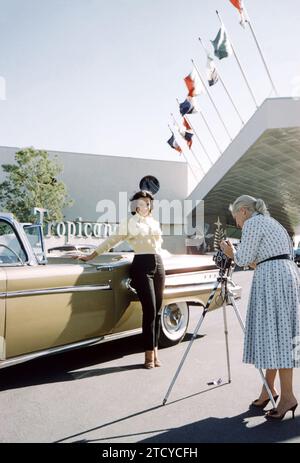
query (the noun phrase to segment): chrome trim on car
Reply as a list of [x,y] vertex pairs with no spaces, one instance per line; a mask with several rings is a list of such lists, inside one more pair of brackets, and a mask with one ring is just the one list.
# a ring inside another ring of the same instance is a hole
[[119,267],[121,267],[125,264],[123,263],[131,263],[127,260],[129,259],[121,259],[117,260],[113,258],[113,259],[114,260],[109,263],[100,264],[98,263],[94,264],[90,264],[90,265],[96,266],[96,270],[101,272],[102,271],[106,271],[110,272]]
[[11,267],[19,267],[23,268],[26,264],[22,263],[23,264],[19,263],[0,263],[0,268],[6,267],[4,268]]
[[106,271],[111,272],[113,269],[113,267],[105,265],[97,265],[96,268],[96,270],[101,272],[102,271]]
[[203,282],[193,283],[187,283],[179,284],[181,283],[174,285],[176,284],[168,284],[168,281],[165,285],[165,288],[169,288],[170,289],[174,288],[175,291],[176,289],[180,288],[195,287],[200,287],[210,288],[214,287],[212,285],[213,282],[214,284],[215,280],[210,281],[212,282],[201,283]]
[[98,343],[104,337],[96,337],[98,338],[93,338],[85,341],[81,341],[77,343],[72,343],[66,346],[60,346],[47,349],[30,354],[25,354],[20,356],[5,360],[0,363],[0,368],[31,360],[45,355],[49,355],[53,354],[57,352],[61,352],[73,349],[82,347],[91,344]]
[[201,293],[209,291],[211,291],[213,287],[212,285],[203,284],[197,285],[198,284],[190,285],[181,285],[174,287],[176,286],[166,286],[164,292],[164,296],[175,295],[178,293],[182,293],[197,292]]
[[4,295],[9,298],[12,297],[24,296],[39,295],[53,294],[75,292],[81,292],[100,291],[111,290],[112,288],[110,284],[103,284],[101,285],[89,285],[73,286],[57,288],[47,288],[43,289],[31,290],[13,291],[6,293],[0,293],[0,296]]
[[135,288],[131,286],[131,283],[132,279],[130,278],[125,278],[127,279],[123,279],[121,283],[121,286],[126,289],[133,293],[133,294],[137,295],[137,292]]
[[218,274],[215,270],[210,272],[196,272],[168,275],[166,275],[166,286],[172,286],[176,287],[177,286],[189,284],[190,285],[206,283],[214,282],[217,280]]
[[141,334],[142,328],[137,328],[139,329],[130,330],[119,333],[98,337],[83,341],[72,343],[65,346],[60,346],[36,352],[37,353],[27,354],[23,355],[6,360],[0,361],[0,369],[6,367],[32,360],[46,355],[50,355],[61,352],[77,349],[82,347],[98,345],[99,344],[133,335]]
[[[184,285],[172,286],[174,285],[168,286],[166,285],[164,292],[164,297],[175,295],[183,293],[183,294],[187,293],[204,293],[212,290],[213,289],[213,285],[208,283],[206,284],[196,284]],[[241,297],[241,287],[237,285],[236,285],[232,287],[230,282],[229,287],[229,289],[235,299],[237,299]]]

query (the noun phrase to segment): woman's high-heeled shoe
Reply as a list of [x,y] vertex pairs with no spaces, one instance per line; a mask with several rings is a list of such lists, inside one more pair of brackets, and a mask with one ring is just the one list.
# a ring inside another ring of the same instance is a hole
[[145,361],[144,366],[147,370],[148,369],[154,368],[154,351],[145,351]]
[[[267,399],[260,403],[256,403],[260,400],[258,399],[254,400],[250,405],[251,406],[259,408],[265,408],[269,402],[270,400],[270,398]],[[279,396],[280,395],[275,395],[277,396],[273,396],[274,402],[276,402]]]
[[298,403],[296,403],[296,404],[288,409],[283,413],[282,414],[278,414],[277,410],[275,409],[270,410],[265,416],[265,418],[272,420],[282,420],[287,412],[290,411],[292,412],[292,417],[294,420],[295,416],[295,411],[298,405]]

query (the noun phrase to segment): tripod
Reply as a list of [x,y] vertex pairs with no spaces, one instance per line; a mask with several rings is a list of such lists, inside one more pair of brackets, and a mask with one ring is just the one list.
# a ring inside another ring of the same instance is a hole
[[[230,265],[226,268],[220,268],[219,275],[207,301],[206,305],[200,304],[204,308],[201,316],[197,324],[191,339],[186,349],[166,394],[163,400],[163,405],[165,405],[181,369],[196,337],[202,323],[206,315],[210,308],[211,303],[220,285],[220,296],[223,300],[223,312],[224,328],[226,348],[227,367],[228,373],[228,383],[231,383],[230,359],[229,354],[228,333],[227,324],[226,305],[231,305],[233,308],[243,332],[245,332],[245,327],[239,311],[235,303],[233,294],[228,287],[228,281],[231,281],[231,277],[234,266]],[[275,402],[264,375],[262,369],[258,369],[274,409],[276,407]]]

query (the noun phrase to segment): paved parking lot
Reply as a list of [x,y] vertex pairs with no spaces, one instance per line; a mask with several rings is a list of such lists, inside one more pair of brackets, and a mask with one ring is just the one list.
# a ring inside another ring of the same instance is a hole
[[[180,345],[160,351],[163,367],[150,370],[142,369],[143,356],[140,335],[110,343],[37,360],[0,371],[0,442],[65,442],[128,443],[132,442],[161,443],[244,442],[300,442],[300,419],[299,412],[294,420],[288,415],[283,422],[270,423],[266,421],[261,411],[249,410],[249,403],[258,396],[260,385],[260,376],[254,366],[242,364],[243,334],[232,308],[227,308],[228,320],[232,382],[228,385],[222,310],[217,310],[207,315],[176,382],[166,405],[162,407],[162,402],[201,313],[200,308],[194,307],[191,311],[191,321],[186,338]],[[243,298],[237,304],[243,319],[253,272],[234,272],[234,280],[243,286]],[[298,368],[295,372],[295,391],[300,401],[300,373]],[[220,378],[222,382],[219,386],[206,384]]]

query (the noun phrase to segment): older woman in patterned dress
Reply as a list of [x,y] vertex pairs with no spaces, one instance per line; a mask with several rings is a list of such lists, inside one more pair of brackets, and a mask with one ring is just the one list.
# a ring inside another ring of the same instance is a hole
[[[243,362],[253,364],[258,368],[266,368],[266,380],[276,401],[278,397],[274,384],[277,369],[279,371],[281,394],[277,408],[268,412],[266,417],[272,419],[282,419],[287,411],[292,411],[293,416],[298,403],[293,391],[293,367],[300,367],[300,356],[299,347],[293,347],[299,342],[300,328],[300,277],[298,268],[292,260],[293,249],[290,237],[284,227],[270,216],[263,200],[244,195],[234,201],[230,209],[238,227],[242,228],[242,236],[240,244],[236,252],[230,242],[222,241],[221,248],[226,255],[231,258],[240,266],[251,266],[255,268],[247,314],[244,347]],[[270,400],[264,386],[259,397],[251,404],[254,406],[264,408]]]

